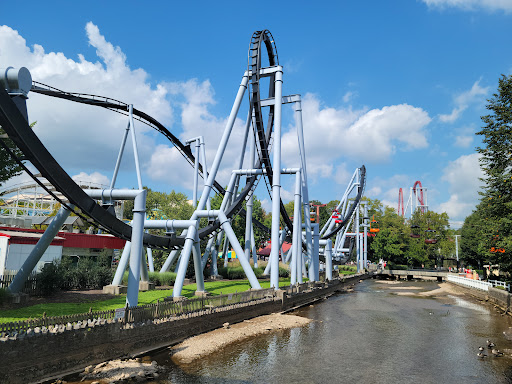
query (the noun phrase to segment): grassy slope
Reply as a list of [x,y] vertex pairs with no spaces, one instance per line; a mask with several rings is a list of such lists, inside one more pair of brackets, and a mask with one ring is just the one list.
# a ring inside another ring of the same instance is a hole
[[[69,315],[88,312],[91,307],[93,311],[104,311],[124,307],[126,300],[126,295],[120,295],[112,299],[100,301],[92,301],[80,303],[52,303],[42,304],[11,310],[0,311],[0,323],[13,322],[42,317],[45,311],[48,317]],[[231,280],[229,281],[205,282],[205,289],[213,295],[225,294],[246,291],[251,287],[247,280]],[[139,305],[154,303],[158,300],[172,295],[172,290],[155,290],[139,293]],[[196,284],[183,286],[182,295],[188,297],[193,297],[196,289]],[[279,286],[285,286],[290,284],[290,279],[280,279]],[[270,282],[268,281],[260,281],[262,288],[270,288]]]

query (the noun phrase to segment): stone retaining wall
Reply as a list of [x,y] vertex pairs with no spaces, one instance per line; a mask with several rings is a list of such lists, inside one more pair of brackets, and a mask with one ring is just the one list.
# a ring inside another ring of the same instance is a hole
[[504,311],[508,312],[510,309],[511,298],[511,294],[507,291],[491,287],[490,287],[488,291],[488,297],[490,301],[504,310]]
[[135,355],[179,342],[189,337],[219,328],[224,322],[234,323],[259,316],[282,311],[309,303],[343,289],[345,285],[368,276],[353,276],[328,283],[311,283],[311,288],[302,293],[288,294],[283,290],[274,298],[265,298],[247,303],[235,304],[231,306],[200,311],[176,317],[171,317],[138,323],[109,323],[89,328],[53,333],[48,333],[16,340],[8,340],[0,343],[0,383],[13,384],[34,382],[71,373],[90,365],[113,359]]
[[498,289],[493,287],[489,287],[488,291],[484,291],[477,289],[463,286],[449,281],[447,282],[451,284],[473,296],[481,300],[488,301],[502,309],[507,312],[510,310],[511,298],[512,295],[508,292],[504,290]]

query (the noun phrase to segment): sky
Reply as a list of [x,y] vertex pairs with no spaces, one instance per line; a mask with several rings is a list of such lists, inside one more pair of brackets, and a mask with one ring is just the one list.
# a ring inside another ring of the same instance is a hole
[[[247,52],[253,31],[269,29],[274,37],[283,71],[283,94],[301,94],[310,197],[323,202],[340,199],[355,169],[364,164],[367,170],[366,196],[397,209],[398,189],[403,187],[405,201],[417,179],[427,190],[429,210],[448,213],[453,227],[457,228],[478,202],[481,172],[476,151],[482,139],[474,134],[482,127],[480,116],[487,114],[486,102],[496,92],[499,76],[511,74],[512,0],[466,0],[328,1],[319,3],[307,1],[207,2],[122,1],[50,2],[28,1],[3,3],[0,19],[0,68],[26,66],[35,80],[66,91],[95,94],[121,100],[155,117],[183,141],[201,135],[205,137],[208,165],[212,162],[247,64]],[[110,182],[127,119],[109,111],[31,93],[27,102],[30,122],[37,121],[34,130],[60,164],[73,178],[106,184]],[[177,190],[192,197],[193,170],[172,145],[149,127],[135,123],[144,185],[159,191]],[[235,123],[228,150],[222,161],[218,181],[225,185],[240,154],[247,109],[247,95]],[[299,165],[293,108],[286,104],[283,108],[283,167]],[[129,143],[116,187],[137,187],[133,157]],[[282,192],[285,203],[293,198],[293,176],[282,176]],[[255,192],[269,211],[271,202],[264,187]],[[22,175],[7,182],[1,188],[28,180]]]

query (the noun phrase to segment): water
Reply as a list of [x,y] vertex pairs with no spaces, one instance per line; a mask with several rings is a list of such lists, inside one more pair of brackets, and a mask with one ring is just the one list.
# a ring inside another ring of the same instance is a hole
[[293,313],[316,320],[306,327],[273,333],[236,344],[218,353],[182,369],[171,363],[167,349],[151,357],[168,369],[161,375],[162,383],[233,383],[325,383],[329,382],[364,383],[444,383],[449,382],[472,383],[512,383],[512,357],[495,358],[491,356],[481,360],[476,356],[479,346],[485,346],[487,338],[494,340],[500,349],[512,349],[512,343],[505,339],[502,332],[512,325],[510,316],[502,316],[490,306],[452,296],[436,298],[403,296],[403,292],[419,293],[437,288],[437,282],[409,282],[398,285],[367,280],[355,287],[354,292],[338,295],[313,306],[302,309]]

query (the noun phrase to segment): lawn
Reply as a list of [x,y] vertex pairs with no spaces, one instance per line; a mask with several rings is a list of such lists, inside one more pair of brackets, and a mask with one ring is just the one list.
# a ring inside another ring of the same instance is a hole
[[[45,312],[47,317],[61,316],[88,312],[90,308],[94,311],[105,311],[114,309],[124,307],[126,300],[126,295],[120,295],[111,299],[99,301],[90,301],[79,303],[53,303],[39,304],[12,310],[0,311],[0,323],[14,322],[26,320],[30,318],[41,318]],[[248,280],[231,280],[227,281],[205,282],[205,289],[213,295],[216,295],[247,291],[250,287]],[[172,295],[172,289],[170,290],[155,290],[139,293],[139,305],[154,303],[159,300]],[[188,297],[193,297],[196,290],[196,284],[192,284],[183,286],[182,295]],[[280,279],[279,286],[286,286],[290,284],[290,278],[286,279]],[[270,288],[270,281],[260,281],[261,288]]]

